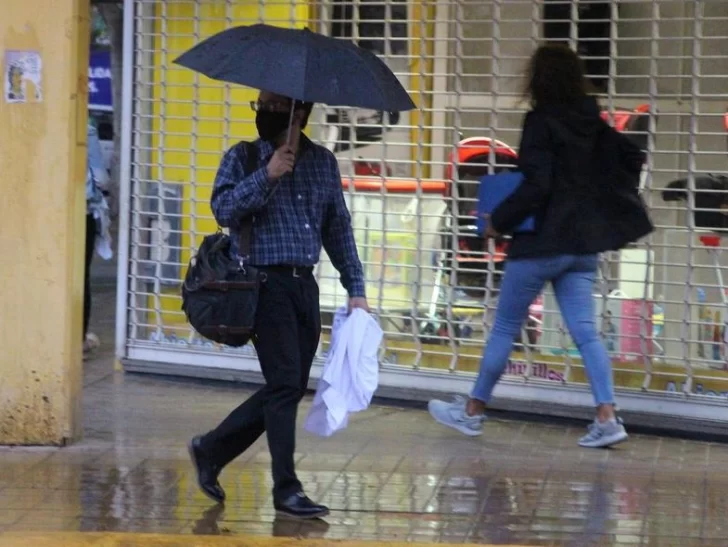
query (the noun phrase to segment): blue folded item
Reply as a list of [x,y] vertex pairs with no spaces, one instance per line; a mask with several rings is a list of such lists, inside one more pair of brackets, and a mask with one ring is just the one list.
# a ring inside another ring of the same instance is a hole
[[[483,234],[486,228],[485,221],[481,216],[487,214],[491,215],[497,207],[517,189],[522,182],[524,177],[522,173],[517,171],[511,172],[503,172],[492,175],[486,175],[480,179],[478,209],[477,229],[479,234]],[[513,230],[514,233],[526,233],[535,231],[535,217],[529,217]]]

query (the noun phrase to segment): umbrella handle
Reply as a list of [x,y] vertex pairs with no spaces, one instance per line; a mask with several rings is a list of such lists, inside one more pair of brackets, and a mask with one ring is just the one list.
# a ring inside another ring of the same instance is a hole
[[287,137],[287,143],[290,147],[292,143],[291,139],[292,135],[292,123],[295,110],[296,100],[292,99],[291,103],[292,103],[289,117],[289,121]]

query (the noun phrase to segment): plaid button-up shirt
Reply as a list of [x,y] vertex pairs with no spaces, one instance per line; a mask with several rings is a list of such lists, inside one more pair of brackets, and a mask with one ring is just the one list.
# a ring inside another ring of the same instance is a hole
[[252,235],[250,263],[259,266],[312,266],[317,263],[323,246],[341,277],[341,283],[351,297],[365,296],[365,287],[362,267],[353,234],[350,215],[345,202],[337,160],[329,150],[313,143],[302,134],[299,154],[293,172],[275,181],[269,180],[266,167],[274,151],[272,144],[257,139],[253,144],[258,150],[257,170],[244,176],[245,146],[238,144],[226,152],[218,169],[211,198],[212,211],[219,225],[230,229],[233,251],[237,252],[237,230],[240,220],[252,214],[254,219]]

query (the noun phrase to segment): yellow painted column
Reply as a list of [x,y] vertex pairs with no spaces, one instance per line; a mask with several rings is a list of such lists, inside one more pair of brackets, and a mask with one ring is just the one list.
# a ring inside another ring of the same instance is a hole
[[79,437],[81,428],[83,257],[85,241],[85,193],[88,53],[89,49],[89,0],[0,0],[0,61],[3,70],[0,103],[0,444],[61,445]]

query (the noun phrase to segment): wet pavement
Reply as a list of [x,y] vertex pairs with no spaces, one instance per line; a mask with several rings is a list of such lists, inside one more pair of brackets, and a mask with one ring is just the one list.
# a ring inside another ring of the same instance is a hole
[[[229,499],[225,507],[215,507],[197,489],[184,445],[191,435],[208,429],[252,391],[243,386],[114,373],[112,363],[114,294],[108,291],[97,295],[92,323],[104,343],[95,358],[85,364],[85,439],[65,449],[28,448],[0,449],[0,529],[4,532],[149,532],[184,538],[173,544],[205,545],[197,535],[227,535],[229,546],[252,536],[299,537],[312,539],[576,546],[607,545],[728,546],[728,446],[636,435],[629,443],[610,451],[588,451],[575,446],[582,428],[498,420],[489,421],[484,438],[469,439],[434,424],[423,410],[378,406],[353,418],[348,429],[325,441],[301,431],[296,464],[309,496],[330,506],[333,514],[325,522],[299,523],[275,519],[270,492],[269,458],[264,439],[226,469],[221,478]],[[17,535],[0,535],[0,545],[19,545]],[[144,540],[123,545],[154,545],[145,535]],[[60,535],[48,545],[74,544],[59,541]]]

